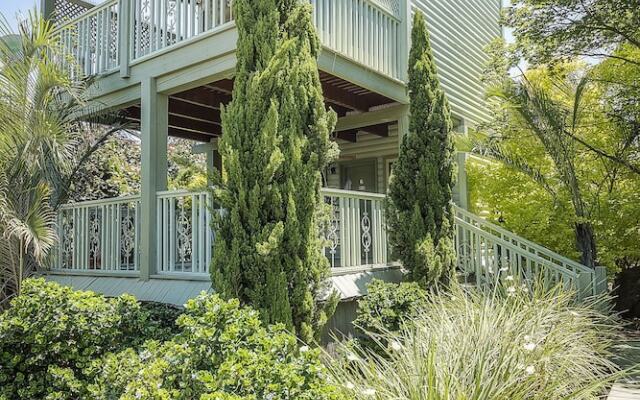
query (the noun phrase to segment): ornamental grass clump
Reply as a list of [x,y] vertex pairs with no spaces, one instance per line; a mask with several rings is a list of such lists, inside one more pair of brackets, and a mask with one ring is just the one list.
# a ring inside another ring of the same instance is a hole
[[442,400],[475,399],[479,400],[550,399],[596,399],[617,375],[616,368],[608,359],[608,350],[617,338],[618,328],[616,319],[596,310],[601,302],[576,305],[572,294],[559,288],[548,291],[537,290],[532,294],[522,286],[511,285],[518,290],[497,290],[491,293],[457,291],[453,294],[427,294],[427,303],[417,317],[413,317],[395,333],[383,327],[380,333],[369,333],[379,348],[366,348],[359,344],[342,343],[331,364],[332,372],[347,392],[358,398],[381,399]]

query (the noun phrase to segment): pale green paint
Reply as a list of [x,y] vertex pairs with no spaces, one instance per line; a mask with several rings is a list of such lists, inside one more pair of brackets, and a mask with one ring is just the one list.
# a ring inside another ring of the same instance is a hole
[[491,40],[502,35],[502,30],[499,21],[501,6],[500,0],[412,0],[413,10],[422,12],[425,16],[431,36],[431,42],[441,83],[450,102],[452,111],[455,116],[465,120],[466,125],[472,125],[489,119],[490,115],[485,102],[485,88],[481,81],[482,73],[489,59],[484,50]]
[[469,198],[468,179],[466,170],[466,166],[468,155],[468,153],[458,152],[456,155],[456,160],[457,172],[456,183],[454,189],[454,200],[457,205],[465,210],[469,210]]
[[339,118],[335,130],[340,131],[349,130],[371,125],[390,122],[397,121],[404,116],[408,115],[408,105],[399,104],[365,113],[354,114]]
[[[130,74],[129,55],[131,51],[131,28],[130,24],[120,24],[118,41],[119,39],[118,54],[120,66],[119,70],[121,78],[129,78]],[[118,11],[119,17],[122,21],[131,21],[130,11],[131,9],[130,0],[120,0]]]
[[145,280],[155,273],[157,262],[157,192],[167,189],[167,153],[168,109],[168,96],[157,92],[157,84],[155,78],[146,78],[141,85],[141,230],[140,235],[141,239],[140,274],[141,279]]

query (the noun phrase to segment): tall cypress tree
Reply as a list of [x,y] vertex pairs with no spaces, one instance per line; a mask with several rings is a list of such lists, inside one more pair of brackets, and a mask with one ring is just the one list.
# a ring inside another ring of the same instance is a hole
[[430,44],[429,34],[422,14],[418,12],[414,17],[412,33],[412,46],[409,57],[408,86],[410,101],[410,115],[409,132],[403,136],[398,159],[394,166],[393,176],[390,183],[387,204],[387,222],[389,229],[389,240],[394,254],[410,272],[411,279],[426,287],[448,276],[453,270],[455,262],[453,231],[452,189],[454,184],[453,167],[453,146],[451,136],[452,127],[448,102],[439,83]]
[[310,340],[334,310],[336,301],[321,302],[329,270],[328,260],[323,255],[318,223],[323,203],[320,196],[321,172],[331,160],[335,145],[329,140],[337,119],[334,112],[326,112],[316,61],[321,47],[311,20],[311,6],[296,0],[238,0],[234,2],[236,23],[238,29],[237,62],[233,99],[222,113],[223,133],[219,145],[224,171],[216,177],[217,187],[213,197],[227,211],[215,220],[214,228],[217,233],[211,270],[214,289],[227,298],[236,297],[259,310],[265,323],[283,322],[304,340]]

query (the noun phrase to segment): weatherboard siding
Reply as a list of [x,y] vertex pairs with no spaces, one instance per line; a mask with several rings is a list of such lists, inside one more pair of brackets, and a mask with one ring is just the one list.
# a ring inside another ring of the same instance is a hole
[[413,0],[413,12],[420,11],[424,14],[431,36],[431,41],[441,82],[449,99],[453,114],[464,119],[472,124],[484,121],[490,117],[486,107],[484,94],[485,89],[480,79],[488,59],[485,48],[494,38],[502,36],[502,29],[498,22],[502,3],[498,0]]

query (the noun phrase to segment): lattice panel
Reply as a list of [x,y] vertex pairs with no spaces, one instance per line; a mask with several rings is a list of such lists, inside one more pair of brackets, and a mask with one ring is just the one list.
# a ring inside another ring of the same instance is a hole
[[73,19],[78,17],[87,11],[89,8],[75,2],[67,0],[54,0],[54,20],[56,21],[56,25],[61,25]]

